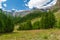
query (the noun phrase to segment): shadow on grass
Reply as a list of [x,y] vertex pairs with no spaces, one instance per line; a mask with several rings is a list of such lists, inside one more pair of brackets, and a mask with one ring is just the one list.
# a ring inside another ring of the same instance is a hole
[[17,34],[19,32],[13,32],[9,33],[0,33],[0,36],[10,34]]

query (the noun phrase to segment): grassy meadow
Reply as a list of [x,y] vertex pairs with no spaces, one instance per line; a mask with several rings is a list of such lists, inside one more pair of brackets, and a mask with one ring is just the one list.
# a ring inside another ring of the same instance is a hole
[[0,35],[0,40],[60,40],[60,29],[46,29],[48,30],[44,29],[46,30],[31,30],[27,31],[29,30],[23,31],[19,31],[11,33],[7,33],[3,34]]
[[[19,31],[16,29],[20,26],[16,25],[18,26],[15,26],[14,31],[11,33],[0,33],[0,40],[60,40],[60,29],[56,28],[52,29],[45,29],[33,30],[23,30]],[[60,18],[60,13],[58,11],[57,13],[56,11],[55,16],[57,20],[57,25],[60,26],[58,25]],[[39,17],[31,20],[32,24],[36,21],[41,19]]]

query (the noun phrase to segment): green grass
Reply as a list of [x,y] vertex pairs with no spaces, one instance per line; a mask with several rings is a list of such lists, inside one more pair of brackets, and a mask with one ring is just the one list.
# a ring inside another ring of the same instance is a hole
[[48,29],[46,30],[31,30],[27,31],[29,30],[25,31],[20,31],[11,33],[1,34],[0,36],[0,40],[60,40],[60,30],[58,29]]

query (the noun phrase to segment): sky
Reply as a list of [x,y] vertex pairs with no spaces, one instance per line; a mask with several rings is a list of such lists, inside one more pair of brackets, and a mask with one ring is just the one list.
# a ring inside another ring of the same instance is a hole
[[[18,10],[29,10],[33,8],[34,7],[38,8],[42,8],[43,6],[43,4],[45,8],[48,4],[48,7],[52,5],[55,5],[57,0],[41,0],[43,1],[39,0],[0,0],[0,8],[2,8],[4,10],[13,10],[11,9]],[[46,6],[46,4],[47,4],[47,5]]]
[[24,5],[30,0],[7,0],[1,3],[3,8],[3,9],[8,10],[16,9],[17,10],[28,10],[30,9],[26,6]]

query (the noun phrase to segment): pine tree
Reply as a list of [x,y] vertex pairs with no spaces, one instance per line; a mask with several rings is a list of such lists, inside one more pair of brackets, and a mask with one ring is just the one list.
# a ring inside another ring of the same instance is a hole
[[49,11],[50,12],[44,12],[44,14],[42,16],[41,20],[41,24],[40,24],[42,28],[46,29],[51,28],[53,28],[55,23],[56,22],[55,17],[53,12]]

